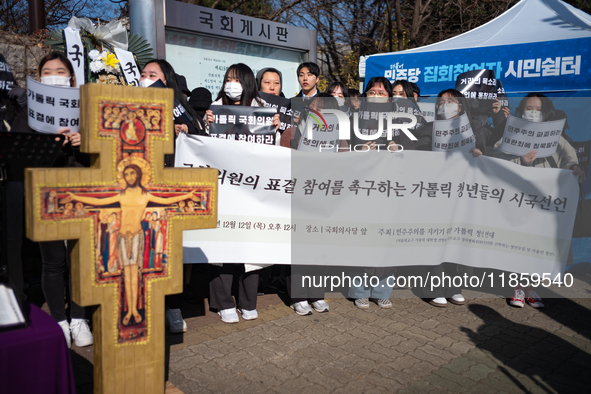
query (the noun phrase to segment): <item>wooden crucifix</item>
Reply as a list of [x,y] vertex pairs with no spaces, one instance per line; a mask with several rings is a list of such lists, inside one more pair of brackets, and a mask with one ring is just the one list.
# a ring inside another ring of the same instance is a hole
[[94,346],[94,393],[163,393],[165,389],[165,317],[164,295],[182,292],[182,230],[212,228],[217,226],[217,192],[218,174],[216,169],[182,169],[164,168],[164,153],[173,153],[173,93],[170,89],[138,88],[108,85],[88,84],[81,87],[81,151],[94,154],[91,168],[27,169],[26,177],[27,236],[34,241],[73,240],[74,245],[71,256],[72,298],[82,306],[99,305],[93,316]]

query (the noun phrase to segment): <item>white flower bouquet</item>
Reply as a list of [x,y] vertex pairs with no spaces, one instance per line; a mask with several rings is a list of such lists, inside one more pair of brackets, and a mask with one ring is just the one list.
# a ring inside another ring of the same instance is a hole
[[122,85],[126,85],[126,83],[122,73],[119,61],[114,54],[106,50],[100,52],[94,48],[87,54],[90,60],[89,64],[89,68],[93,78],[95,79],[97,83]]

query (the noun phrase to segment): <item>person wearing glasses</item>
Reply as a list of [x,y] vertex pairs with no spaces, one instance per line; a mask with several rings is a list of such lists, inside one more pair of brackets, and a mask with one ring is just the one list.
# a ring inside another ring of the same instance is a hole
[[[363,95],[368,103],[387,103],[391,101],[393,96],[393,90],[392,85],[388,79],[384,77],[372,77],[367,85]],[[403,149],[410,150],[414,149],[414,142],[407,137],[403,132],[393,140],[388,142],[388,150],[392,152],[400,149],[400,145],[402,145]],[[375,141],[369,141],[364,144],[371,150],[376,150],[378,143]]]
[[[393,287],[388,285],[388,276],[392,274],[396,270],[391,267],[378,267],[364,266],[351,268],[350,277],[357,276],[363,277],[365,273],[369,277],[379,277],[379,283],[375,286],[361,284],[356,287],[353,282],[349,289],[348,296],[354,301],[354,305],[360,309],[369,309],[371,299],[380,309],[387,309],[392,308],[392,303],[390,297]],[[387,103],[391,101],[392,95],[392,86],[388,79],[383,77],[374,77],[369,80],[366,86],[363,96],[368,103]],[[369,141],[364,144],[370,150],[377,150],[377,141]],[[392,151],[399,149],[395,141],[389,141],[389,149]]]

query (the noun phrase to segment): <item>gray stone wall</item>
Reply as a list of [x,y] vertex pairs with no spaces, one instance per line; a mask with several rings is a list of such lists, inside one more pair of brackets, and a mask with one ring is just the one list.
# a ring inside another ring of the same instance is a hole
[[29,75],[36,79],[38,62],[50,51],[49,47],[44,45],[45,39],[45,35],[21,35],[5,32],[0,32],[0,52],[5,58],[19,86],[26,88],[26,76]]

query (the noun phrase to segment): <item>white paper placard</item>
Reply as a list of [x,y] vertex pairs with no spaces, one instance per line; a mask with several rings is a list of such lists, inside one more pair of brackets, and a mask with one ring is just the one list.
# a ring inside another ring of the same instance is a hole
[[543,158],[551,156],[555,153],[558,146],[558,142],[563,131],[566,119],[546,122],[532,122],[513,116],[509,116],[507,120],[500,148],[505,153],[519,156],[523,156],[535,149],[537,158]]
[[434,151],[445,152],[458,151],[466,153],[469,153],[471,149],[475,147],[475,138],[467,115],[465,113],[457,118],[446,120],[435,120],[433,124],[432,149]]
[[80,127],[79,88],[73,88],[57,87],[43,84],[27,76],[28,118],[28,123],[31,128],[37,131],[47,133],[56,133],[63,128],[69,128],[71,132],[79,132]]

